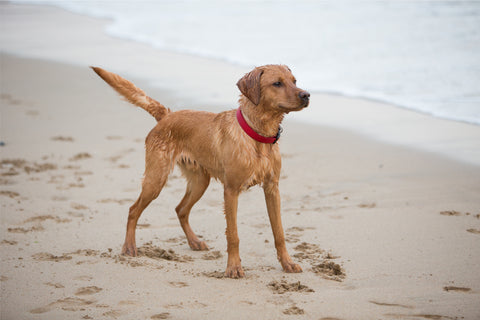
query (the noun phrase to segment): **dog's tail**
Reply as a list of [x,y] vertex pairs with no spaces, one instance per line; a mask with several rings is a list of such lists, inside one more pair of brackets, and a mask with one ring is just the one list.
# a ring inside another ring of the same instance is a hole
[[146,95],[144,91],[138,88],[131,82],[123,78],[118,75],[105,70],[98,67],[91,67],[99,76],[121,95],[129,102],[144,109],[148,112],[159,122],[170,110],[157,101],[153,99]]

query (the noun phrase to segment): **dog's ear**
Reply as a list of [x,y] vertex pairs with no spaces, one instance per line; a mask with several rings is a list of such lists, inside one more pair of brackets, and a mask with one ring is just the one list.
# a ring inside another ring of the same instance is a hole
[[237,83],[237,85],[243,95],[245,96],[256,105],[258,105],[260,101],[261,95],[260,79],[262,74],[263,74],[263,70],[259,68],[255,68],[255,69],[248,73],[240,79]]

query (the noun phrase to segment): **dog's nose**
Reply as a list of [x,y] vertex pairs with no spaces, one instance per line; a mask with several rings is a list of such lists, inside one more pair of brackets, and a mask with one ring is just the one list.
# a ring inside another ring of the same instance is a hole
[[310,93],[306,91],[301,91],[299,94],[300,99],[305,100],[303,101],[308,101],[310,96]]

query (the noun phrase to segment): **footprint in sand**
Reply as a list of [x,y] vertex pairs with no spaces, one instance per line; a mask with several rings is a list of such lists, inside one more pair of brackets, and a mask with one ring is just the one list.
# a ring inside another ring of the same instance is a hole
[[61,288],[65,288],[65,286],[59,283],[56,283],[48,282],[43,284],[50,286],[51,286],[57,289]]
[[288,228],[285,232],[286,238],[286,242],[293,243],[299,242],[304,229],[300,227],[290,227],[292,228]]
[[15,169],[22,169],[25,164],[26,164],[26,160],[22,159],[3,159],[0,163],[0,168],[2,171],[2,176],[12,176],[17,175],[20,173]]
[[477,219],[480,219],[480,214],[472,214],[469,212],[464,213],[454,210],[445,210],[447,211],[442,211],[441,210],[440,215],[451,216],[470,216]]
[[379,302],[375,301],[371,300],[373,301],[368,301],[371,303],[380,306],[393,307],[397,307],[410,309],[414,309],[414,307],[406,305],[390,303]]
[[300,252],[294,254],[293,256],[298,259],[302,261],[305,260],[318,260],[319,258],[325,251],[320,248],[317,244],[313,244],[305,242],[303,242],[295,247],[293,249]]
[[282,311],[284,314],[289,315],[302,315],[306,312],[303,309],[299,308],[294,304],[289,308]]
[[55,170],[57,169],[57,165],[56,164],[48,163],[42,163],[40,164],[35,162],[34,164],[28,165],[23,168],[27,174],[33,173],[37,173],[51,170]]
[[170,284],[170,285],[177,288],[180,288],[190,286],[187,283],[183,282],[178,282],[172,281],[168,283]]
[[138,248],[138,256],[145,256],[149,258],[158,260],[162,259],[171,261],[184,262],[188,262],[193,261],[193,258],[187,255],[181,256],[175,253],[175,251],[171,249],[166,250],[156,246],[151,242],[147,242],[142,246]]
[[312,267],[312,271],[317,274],[321,275],[324,278],[328,280],[332,280],[340,282],[346,277],[344,269],[338,264],[331,261],[325,260],[319,264],[313,265]]
[[81,152],[83,153],[79,153],[70,158],[69,161],[75,161],[87,159],[92,157],[89,153],[85,152]]
[[7,240],[5,239],[1,241],[0,244],[13,245],[15,245],[19,242],[12,240]]
[[446,211],[442,211],[441,210],[440,215],[451,216],[460,216],[463,214],[459,212],[454,210],[448,210]]
[[117,310],[111,310],[109,311],[108,311],[102,314],[102,316],[116,319],[118,317],[124,314],[121,311]]
[[83,287],[78,289],[75,294],[76,295],[90,295],[95,294],[103,290],[103,289],[96,286],[86,286],[88,287]]
[[156,314],[151,316],[151,319],[166,319],[170,318],[170,313],[166,312],[158,314]]
[[30,310],[30,313],[35,314],[39,314],[48,312],[55,309],[61,309],[67,311],[78,311],[82,310],[86,306],[90,305],[96,302],[95,300],[88,300],[77,298],[70,297],[58,300],[53,302],[46,306]]
[[186,238],[187,237],[182,236],[178,236],[180,237],[170,238],[166,240],[165,241],[169,243],[181,244],[185,244],[187,243]]
[[478,229],[471,228],[466,230],[466,231],[470,233],[476,234],[480,234],[480,230]]
[[463,287],[449,286],[443,287],[444,291],[451,292],[449,291],[464,292],[470,292],[471,290],[471,288]]
[[361,208],[375,208],[377,206],[376,203],[361,203],[363,204],[359,204],[358,207]]
[[278,294],[282,294],[286,292],[315,292],[315,291],[307,286],[300,283],[300,281],[292,283],[288,283],[284,280],[280,281],[274,281],[270,282],[267,286],[275,293]]
[[76,210],[84,210],[89,209],[88,207],[82,204],[76,203],[71,203],[70,207]]
[[71,222],[71,219],[62,219],[57,216],[47,215],[38,215],[40,216],[35,216],[30,218],[23,221],[24,225],[25,223],[38,222],[42,222],[48,220],[53,220],[58,223],[66,223]]
[[31,256],[36,260],[41,261],[51,261],[58,262],[70,260],[72,259],[72,256],[65,254],[64,254],[60,256],[56,256],[50,253],[43,252],[41,253],[37,253]]
[[37,173],[45,171],[57,169],[57,165],[52,163],[41,163],[33,162],[35,163],[30,163],[23,159],[3,159],[0,163],[0,170],[2,170],[1,176],[9,176],[21,174],[18,170],[24,170],[28,174],[33,173]]
[[[294,248],[297,252],[293,256],[301,261],[306,261],[310,263],[312,267],[312,271],[316,274],[319,275],[328,280],[332,280],[341,282],[345,277],[345,272],[343,268],[338,264],[332,261],[341,257],[336,256],[331,253],[321,249],[318,245],[304,242],[303,242]],[[318,263],[319,259],[322,262]]]
[[63,219],[57,216],[47,215],[41,215],[39,216],[35,216],[27,219],[23,221],[23,224],[32,223],[36,223],[36,225],[29,228],[15,227],[17,228],[7,228],[8,232],[15,233],[27,233],[37,231],[41,231],[45,230],[41,223],[47,220],[52,220],[56,222],[57,223],[67,223],[73,221],[70,219]]
[[40,226],[35,226],[27,229],[25,228],[18,227],[14,228],[8,228],[7,231],[13,233],[25,233],[38,231],[42,231],[44,230],[43,226],[39,225]]
[[212,252],[205,253],[202,257],[202,259],[207,260],[214,260],[219,259],[223,257],[223,254],[219,251],[210,251]]
[[19,193],[12,191],[7,190],[3,190],[1,191],[0,192],[0,196],[5,196],[13,199],[20,196]]
[[72,137],[66,136],[55,136],[51,138],[52,141],[69,142],[74,142],[74,139]]

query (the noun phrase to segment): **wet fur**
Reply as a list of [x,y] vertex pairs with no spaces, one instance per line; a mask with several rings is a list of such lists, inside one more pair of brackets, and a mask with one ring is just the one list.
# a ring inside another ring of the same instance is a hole
[[[145,172],[141,193],[137,201],[130,207],[123,253],[136,257],[135,231],[138,218],[151,201],[158,196],[175,164],[179,166],[187,181],[186,193],[176,209],[181,226],[185,233],[190,247],[194,250],[208,250],[206,243],[200,240],[191,229],[188,218],[192,207],[201,197],[207,188],[212,177],[221,181],[224,186],[224,206],[227,225],[226,233],[228,258],[226,276],[236,278],[244,276],[239,253],[239,240],[237,232],[237,213],[238,197],[241,192],[256,184],[263,187],[279,261],[286,272],[302,272],[301,267],[292,261],[286,249],[280,211],[280,197],[278,188],[281,166],[281,158],[278,144],[266,144],[258,142],[249,137],[238,124],[234,110],[218,113],[185,110],[173,112],[148,96],[140,89],[130,82],[117,75],[97,67],[91,67],[94,71],[128,101],[144,109],[152,115],[158,122],[146,138],[146,159]],[[294,77],[288,67],[280,65],[269,65],[256,68],[239,80],[237,85],[242,93],[239,102],[243,114],[250,126],[262,136],[275,136],[286,113],[300,110],[308,106],[309,94],[296,86]]]

